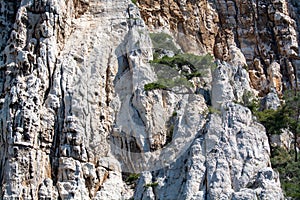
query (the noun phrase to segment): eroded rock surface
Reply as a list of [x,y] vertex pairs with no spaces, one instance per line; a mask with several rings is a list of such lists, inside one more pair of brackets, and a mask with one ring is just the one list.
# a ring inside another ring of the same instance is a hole
[[215,57],[228,62],[232,62],[236,57],[242,63],[248,67],[252,86],[262,95],[267,94],[273,86],[277,91],[280,95],[283,88],[295,87],[295,81],[297,76],[299,80],[299,34],[296,33],[299,29],[299,3],[295,1],[279,0],[274,1],[266,0],[255,1],[247,0],[218,0],[214,1],[208,0],[193,1],[185,0],[157,1],[144,0],[138,1],[142,16],[150,29],[154,31],[165,30],[172,33],[175,38],[184,51],[199,53],[210,53],[215,55]]
[[[282,88],[293,86],[297,77],[295,73],[298,56],[298,6],[282,0],[272,1],[230,1],[138,1],[141,15],[137,7],[130,0],[76,0],[60,1],[56,0],[16,1],[5,0],[0,2],[1,45],[0,67],[0,165],[1,199],[203,199],[283,199],[278,174],[270,167],[268,138],[262,125],[257,123],[248,108],[241,106],[248,94],[270,94],[265,106],[278,106],[271,99],[281,95]],[[183,51],[199,54],[212,53],[218,60],[217,68],[213,73],[213,82],[204,89],[211,88],[211,95],[204,96],[198,92],[178,93],[167,90],[144,91],[144,85],[157,79],[149,60],[153,59],[149,30],[154,31],[163,30],[172,34]],[[142,174],[135,184],[129,185],[127,179],[133,172]]]
[[[249,83],[243,75],[246,71],[241,68],[240,72],[235,71],[236,67],[225,66],[220,63],[218,69],[215,71],[212,86],[212,104],[215,109],[208,116],[206,124],[199,130],[195,140],[187,152],[178,159],[175,163],[168,167],[151,173],[147,172],[143,174],[139,181],[135,195],[135,199],[242,199],[284,199],[280,187],[279,174],[271,169],[269,157],[270,151],[267,137],[263,126],[255,121],[249,109],[233,102],[237,102],[239,97],[234,95],[237,91],[249,89]],[[226,82],[222,85],[226,86],[223,90],[219,90],[222,81],[226,81],[233,71],[239,73],[234,75],[237,79],[236,83],[243,78],[246,80],[238,87],[234,87]],[[151,187],[144,187],[153,182],[158,184]],[[220,94],[223,98],[216,96],[213,94]],[[224,96],[224,92],[229,95]]]

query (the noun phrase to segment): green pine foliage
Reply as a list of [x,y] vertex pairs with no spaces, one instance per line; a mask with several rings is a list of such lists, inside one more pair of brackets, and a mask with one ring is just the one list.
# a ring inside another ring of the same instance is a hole
[[284,114],[286,115],[288,127],[292,133],[293,132],[295,134],[299,134],[300,130],[300,123],[299,119],[300,113],[300,91],[293,90],[295,91],[287,91],[284,96],[284,98],[286,102],[282,109]]
[[193,86],[190,81],[193,77],[201,77],[213,70],[216,66],[211,55],[199,56],[191,54],[179,54],[172,57],[165,56],[159,59],[158,58],[150,62],[154,68],[158,78],[159,79],[155,82],[144,85],[145,92],[146,91],[157,89],[162,89],[174,91],[173,89],[177,87],[178,88],[184,88],[189,89]]
[[300,130],[299,118],[300,110],[300,93],[298,92],[294,93],[294,91],[286,91],[284,97],[285,103],[280,107],[277,110],[269,109],[264,110],[260,111],[259,108],[257,101],[253,101],[247,105],[249,108],[258,119],[258,121],[264,125],[267,131],[267,134],[279,134],[281,133],[281,129],[286,128],[287,128],[292,132],[295,134],[298,134]]
[[167,89],[167,86],[164,85],[158,82],[154,82],[152,83],[146,84],[144,85],[144,89],[145,91],[149,91],[159,89]]
[[[162,33],[150,33],[150,37],[152,41],[153,49],[153,55],[154,59],[150,62],[153,67],[158,79],[156,82],[146,84],[144,87],[145,91],[155,90],[158,89],[169,90],[175,92],[191,92],[191,88],[194,86],[189,81],[195,77],[202,77],[209,73],[210,71],[216,69],[216,64],[212,61],[214,60],[213,56],[209,55],[200,56],[192,54],[185,54],[181,53],[181,50],[177,48],[171,36],[165,33],[161,32]],[[173,52],[174,56],[172,57],[166,56],[167,52]]]
[[299,119],[300,113],[300,95],[299,91],[285,91],[284,98],[285,103],[280,107],[276,110],[267,110],[259,111],[256,101],[251,104],[252,111],[257,118],[259,122],[265,126],[267,133],[269,137],[274,134],[280,134],[283,128],[287,129],[293,133],[294,137],[294,149],[289,151],[289,152],[284,149],[271,148],[271,161],[273,168],[279,171],[280,175],[281,184],[286,196],[295,199],[300,199],[300,165],[299,156],[296,149],[296,140],[300,132],[300,123]]
[[184,66],[189,68],[191,72],[182,72],[182,75],[186,77],[189,80],[193,78],[194,77],[199,77],[205,75],[207,72],[207,70],[213,70],[216,68],[216,64],[213,61],[213,57],[209,54],[202,56],[200,56],[192,54],[179,54],[172,57],[165,56],[159,59],[155,59],[150,63],[154,64],[153,63],[165,65],[178,70],[183,70]]
[[266,129],[268,135],[279,134],[281,133],[281,129],[286,128],[287,128],[288,124],[287,123],[287,117],[283,110],[281,106],[278,110],[274,110],[270,109],[261,111],[254,112],[257,117],[260,123],[263,124]]
[[154,187],[158,186],[158,182],[152,182],[154,183],[149,183],[144,185],[145,188]]
[[294,151],[289,152],[284,149],[280,149],[278,148],[274,150],[274,153],[271,159],[272,167],[278,171],[280,175],[280,177],[281,185],[285,193],[285,197],[290,197],[294,199],[300,199],[300,162],[295,162],[294,159]]
[[126,178],[125,182],[130,185],[131,184],[137,183],[135,182],[139,179],[140,175],[140,174],[133,173],[131,174]]

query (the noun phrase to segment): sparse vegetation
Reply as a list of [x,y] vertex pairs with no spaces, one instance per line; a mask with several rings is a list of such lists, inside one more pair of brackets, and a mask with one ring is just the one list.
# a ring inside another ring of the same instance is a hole
[[208,107],[209,114],[221,114],[221,111],[211,106]]
[[[258,119],[258,121],[264,125],[266,129],[268,137],[269,136],[275,134],[279,134],[281,133],[281,129],[285,128],[292,132],[294,135],[294,144],[298,143],[297,142],[298,133],[300,132],[300,124],[299,120],[300,112],[300,97],[299,92],[290,91],[286,91],[284,97],[285,103],[280,107],[276,110],[269,109],[261,111],[258,110],[258,106],[255,105],[257,103],[252,103],[254,104],[254,109],[252,108],[254,115],[256,115]],[[295,161],[297,161],[297,152],[294,148],[295,154]],[[296,148],[296,145],[294,145],[295,147]]]
[[215,63],[213,61],[213,57],[209,55],[201,56],[190,54],[179,54],[172,57],[165,56],[161,58],[150,61],[156,72],[158,79],[156,82],[150,83],[145,85],[144,89],[147,91],[155,89],[161,89],[170,90],[175,92],[179,91],[192,92],[190,91],[193,86],[190,80],[195,77],[201,77],[206,74],[215,67]]
[[258,111],[259,109],[259,104],[258,100],[253,93],[254,92],[249,91],[245,91],[243,94],[242,99],[242,105],[243,105],[249,108],[252,112],[253,113]]
[[175,110],[172,114],[172,117],[176,117],[177,116],[177,112]]
[[188,80],[189,80],[195,77],[199,77],[203,76],[201,72],[192,72],[194,73],[189,73],[185,75]]
[[150,62],[153,67],[158,79],[156,82],[150,83],[144,86],[145,91],[148,91],[158,89],[168,90],[181,93],[193,92],[191,88],[194,86],[190,80],[196,77],[202,77],[209,73],[210,71],[215,69],[216,65],[213,61],[213,56],[209,55],[200,56],[192,54],[184,53],[179,49],[178,49],[173,41],[172,36],[162,32],[158,33],[150,33],[151,38],[153,47],[153,60]]
[[140,176],[140,174],[133,173],[129,175],[125,181],[126,183],[130,185],[131,184],[135,183],[139,178]]
[[152,82],[154,83],[145,84],[144,86],[144,90],[147,91],[158,89],[167,89],[167,86],[161,84],[157,82]]
[[200,77],[200,76],[205,74],[205,71],[207,74],[207,70],[214,70],[216,66],[214,62],[213,61],[213,57],[209,54],[202,56],[200,56],[192,54],[179,54],[172,57],[165,56],[159,59],[154,59],[151,63],[166,65],[177,70],[178,71],[189,80],[194,77]]
[[136,5],[137,4],[137,0],[131,0],[132,3]]
[[171,88],[173,88],[177,86],[180,87],[185,87],[187,88],[192,87],[191,83],[186,80],[186,79],[179,77],[172,79],[162,78],[155,82],[149,83],[150,84],[145,84],[144,89],[145,91],[156,90],[154,89],[170,90],[171,92]]
[[279,110],[266,109],[268,110],[258,111],[254,112],[254,113],[257,117],[260,123],[262,123],[266,129],[268,135],[279,134],[281,133],[281,129],[287,127],[286,120],[286,116],[283,112],[282,108],[277,109]]
[[158,182],[153,182],[151,183],[145,184],[144,186],[145,188],[154,187],[158,186]]
[[282,129],[287,129],[293,133],[294,137],[293,145],[295,149],[288,151],[284,149],[275,148],[270,145],[271,149],[271,161],[273,168],[279,171],[281,183],[287,197],[291,197],[294,199],[300,199],[300,167],[299,156],[297,152],[297,141],[298,135],[300,131],[300,124],[299,120],[300,112],[300,96],[299,92],[295,90],[296,91],[286,91],[284,97],[285,103],[280,107],[276,110],[269,109],[260,111],[257,101],[253,102],[248,106],[257,117],[258,121],[264,125],[269,139],[271,135],[276,134],[280,134]]
[[293,133],[294,137],[294,153],[295,151],[294,159],[296,163],[298,161],[297,146],[296,148],[297,140],[298,136],[300,132],[300,91],[295,90],[293,91],[288,91],[286,92],[284,97],[286,102],[283,107],[282,110],[284,111],[282,111],[285,115],[287,120],[286,123],[288,129]]
[[278,171],[280,176],[281,185],[285,193],[285,196],[290,197],[294,199],[300,199],[300,162],[295,162],[293,158],[295,154],[294,150],[289,152],[284,149],[276,148],[271,159],[272,167]]

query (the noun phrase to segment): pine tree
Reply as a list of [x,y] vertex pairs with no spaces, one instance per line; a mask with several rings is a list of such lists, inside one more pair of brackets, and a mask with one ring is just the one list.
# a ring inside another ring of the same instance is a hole
[[284,96],[285,102],[284,106],[282,108],[284,114],[287,121],[286,120],[287,127],[293,134],[294,140],[295,162],[299,161],[298,160],[297,145],[297,138],[299,134],[300,130],[300,95],[299,91],[295,90],[293,91],[286,91]]

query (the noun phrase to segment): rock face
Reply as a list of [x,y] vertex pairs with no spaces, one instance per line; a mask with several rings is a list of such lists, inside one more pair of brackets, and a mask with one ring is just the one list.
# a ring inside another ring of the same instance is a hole
[[[268,139],[264,127],[256,122],[249,109],[241,105],[249,93],[264,95],[271,92],[265,106],[277,106],[272,100],[281,94],[282,87],[294,87],[297,76],[298,42],[296,31],[299,23],[299,4],[280,0],[270,2],[262,0],[254,4],[250,1],[182,1],[143,1],[136,2],[140,9],[129,0],[22,0],[18,1],[2,0],[0,4],[1,42],[0,69],[0,165],[1,199],[167,199],[283,199],[278,175],[270,166]],[[218,60],[217,68],[212,74],[212,84],[203,89],[211,88],[211,99],[197,92],[177,93],[167,90],[144,91],[144,85],[158,79],[149,61],[153,59],[152,45],[148,30],[157,31],[161,29],[172,34],[183,51],[199,54],[212,53]],[[139,180],[132,186],[126,181],[132,172],[141,173]]]
[[[199,130],[199,133],[188,151],[183,155],[171,166],[155,172],[149,173],[144,173],[138,183],[135,199],[146,199],[154,196],[158,199],[283,199],[283,195],[281,192],[278,173],[273,171],[270,167],[268,138],[266,136],[264,127],[253,120],[251,112],[249,109],[233,102],[238,100],[234,95],[239,88],[228,86],[222,89],[227,96],[220,94],[223,98],[213,96],[219,92],[220,85],[216,84],[227,79],[224,77],[234,76],[243,79],[243,72],[236,71],[237,74],[231,74],[234,68],[220,64],[213,77],[214,81],[212,85],[212,103],[214,107],[219,109],[209,115],[207,122],[203,128]],[[158,186],[145,188],[146,183],[157,182]],[[242,85],[247,88],[247,83]],[[179,191],[178,193],[169,191]]]
[[275,88],[280,95],[283,88],[295,87],[295,79],[299,77],[299,33],[299,5],[298,1],[276,0],[277,1],[263,0],[256,1],[246,0],[221,0],[211,1],[207,0],[193,1],[187,0],[183,1],[175,0],[165,1],[151,0],[138,1],[142,16],[151,30],[155,31],[164,29],[172,33],[175,38],[184,51],[200,53],[210,53],[215,55],[215,57],[228,62],[232,62],[237,58],[241,64],[247,65],[251,81],[252,87],[259,91],[261,96],[269,92],[270,88]]

